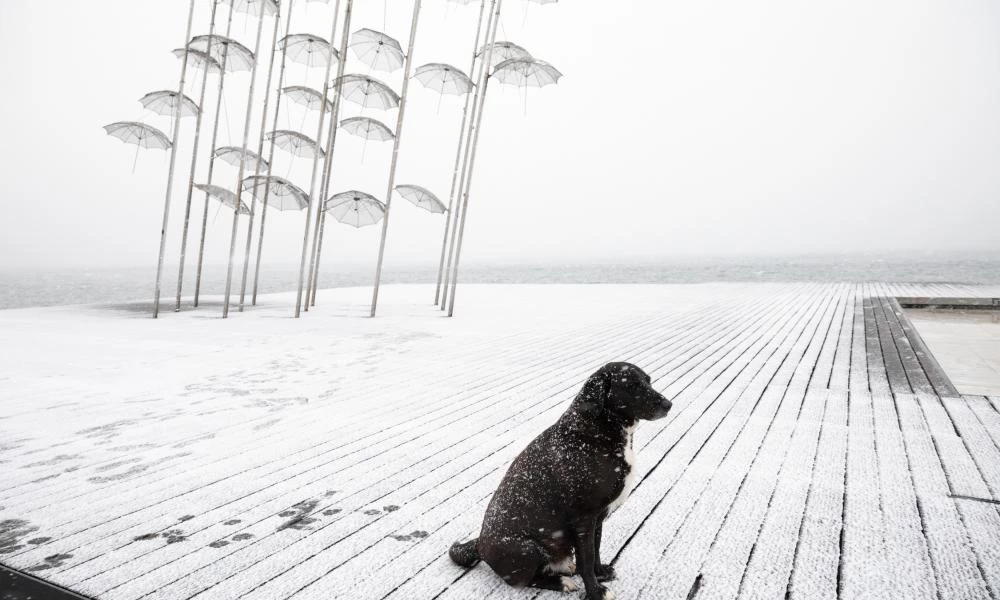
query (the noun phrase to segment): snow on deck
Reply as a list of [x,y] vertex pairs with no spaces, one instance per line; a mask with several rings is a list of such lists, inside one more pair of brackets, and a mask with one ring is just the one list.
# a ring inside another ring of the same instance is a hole
[[562,412],[588,374],[609,360],[629,360],[646,369],[675,405],[668,419],[642,425],[635,436],[640,472],[635,492],[605,525],[603,556],[614,561],[620,578],[609,586],[623,599],[685,598],[700,574],[699,598],[874,598],[997,599],[1000,582],[1000,398],[957,396],[892,296],[1000,296],[998,289],[939,285],[823,284],[715,284],[674,286],[466,286],[457,319],[445,319],[427,304],[433,290],[423,286],[386,287],[382,317],[365,320],[367,289],[323,292],[317,309],[298,321],[290,319],[288,295],[265,296],[261,306],[223,322],[215,305],[151,320],[142,304],[0,311],[0,562],[96,598],[107,599],[516,599],[565,597],[556,593],[507,589],[484,565],[467,571],[450,564],[445,553],[452,542],[475,534],[487,501],[513,455]]

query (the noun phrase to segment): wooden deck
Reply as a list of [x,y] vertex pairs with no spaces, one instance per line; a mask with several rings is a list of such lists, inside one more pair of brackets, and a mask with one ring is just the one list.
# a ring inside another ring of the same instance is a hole
[[[316,340],[323,309],[313,319],[313,329],[261,364],[234,364],[231,372],[169,374],[184,354],[156,356],[164,378],[115,387],[117,371],[51,377],[32,393],[22,393],[15,375],[0,376],[0,563],[100,599],[490,599],[556,598],[560,594],[509,589],[484,566],[459,570],[445,556],[451,542],[475,534],[486,503],[509,461],[531,437],[555,420],[591,371],[608,360],[631,360],[646,369],[675,406],[666,420],[641,426],[636,436],[640,475],[632,497],[606,524],[603,555],[613,558],[620,578],[609,585],[621,600],[686,598],[700,574],[697,600],[732,598],[860,599],[867,598],[1000,600],[1000,397],[960,396],[905,318],[894,297],[1000,297],[1000,290],[946,285],[774,284],[717,286],[659,286],[655,306],[608,305],[605,317],[588,322],[511,323],[503,335],[470,335],[453,344],[435,321],[386,347],[370,330],[349,354],[333,340]],[[96,379],[106,386],[85,397],[71,392]],[[165,319],[163,327],[184,327],[183,315]]]

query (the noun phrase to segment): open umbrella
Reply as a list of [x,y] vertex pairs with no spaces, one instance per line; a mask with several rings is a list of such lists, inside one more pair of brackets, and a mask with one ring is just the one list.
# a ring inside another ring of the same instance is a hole
[[229,37],[216,34],[214,35],[202,35],[194,37],[189,44],[189,48],[207,53],[220,64],[225,64],[226,70],[231,72],[240,71],[249,71],[254,63],[254,55],[251,50],[239,42]]
[[132,171],[134,173],[138,155],[140,149],[150,149],[167,150],[172,148],[172,143],[165,133],[154,127],[136,122],[123,121],[114,123],[104,127],[107,134],[129,144],[137,145]]
[[[284,88],[281,92],[290,100],[311,110],[318,110],[324,103],[323,94],[315,89],[304,86],[290,86]],[[331,100],[327,99],[325,105],[325,109],[329,112],[333,110],[334,104]]]
[[[529,59],[533,56],[523,47],[510,41],[498,41],[493,44],[493,52],[490,60],[491,64],[490,67],[494,68],[502,62],[512,59]],[[484,56],[489,48],[488,44],[481,48],[477,54],[477,57]]]
[[270,132],[265,136],[271,143],[295,156],[300,157],[315,158],[317,154],[321,157],[325,155],[324,150],[313,140],[307,136],[298,132],[287,130],[279,130]]
[[386,72],[394,72],[403,66],[405,56],[398,41],[388,35],[371,29],[366,28],[355,32],[352,36],[350,46],[359,60],[374,70]]
[[[210,197],[220,202],[227,207],[232,208],[236,207],[237,198],[236,194],[229,190],[219,186],[210,184],[195,184],[195,187],[199,190],[206,193]],[[239,212],[242,216],[249,214],[249,209],[245,203],[241,201]]]
[[541,87],[558,83],[559,79],[563,76],[561,72],[549,63],[533,58],[515,58],[504,61],[496,66],[491,76],[503,84],[522,86]]
[[334,60],[339,60],[339,52],[335,49],[331,49],[329,42],[318,36],[310,34],[293,34],[282,38],[279,42],[278,49],[284,52],[289,60],[309,67],[326,66],[332,50]]
[[[223,0],[223,2],[231,5],[234,11],[246,14],[258,15],[259,10],[257,4],[260,0]],[[265,0],[264,12],[268,16],[273,16],[278,13],[278,7],[275,0]]]
[[145,109],[149,110],[159,115],[165,116],[176,117],[179,113],[180,117],[197,116],[200,110],[196,102],[186,95],[179,95],[176,91],[166,90],[162,90],[149,93],[142,97],[139,101]]
[[430,63],[417,68],[413,77],[426,87],[442,94],[463,95],[472,91],[474,84],[470,78],[461,70],[453,66],[442,63]]
[[391,140],[395,138],[395,134],[385,125],[379,121],[366,117],[353,117],[341,121],[340,126],[353,135],[361,137],[365,140],[363,147],[362,158],[362,162],[364,162],[368,140],[374,140],[382,142]]
[[382,220],[385,214],[385,205],[373,196],[363,192],[353,190],[334,195],[324,204],[324,210],[330,213],[340,222],[359,228],[375,224]]
[[245,178],[242,184],[245,190],[249,191],[259,200],[266,199],[268,205],[281,211],[296,210],[302,210],[309,204],[308,195],[300,188],[284,178],[273,176],[269,177],[260,175],[256,175]]
[[239,167],[241,161],[245,160],[247,164],[247,169],[257,172],[267,170],[268,164],[266,160],[262,159],[257,153],[234,146],[219,147],[215,152],[215,158],[223,160],[233,166]]
[[373,107],[383,110],[388,110],[399,106],[400,98],[388,85],[376,79],[367,76],[355,74],[349,74],[342,77],[335,83],[341,91],[341,97],[362,106],[362,108]]
[[398,185],[395,190],[404,198],[411,202],[411,203],[432,213],[441,214],[447,212],[445,205],[431,192],[425,188],[415,185]]
[[203,51],[191,49],[179,48],[171,51],[178,59],[183,60],[186,52],[188,58],[188,62],[193,66],[200,69],[205,69],[207,65],[211,73],[218,73],[221,68],[220,64],[213,58]]

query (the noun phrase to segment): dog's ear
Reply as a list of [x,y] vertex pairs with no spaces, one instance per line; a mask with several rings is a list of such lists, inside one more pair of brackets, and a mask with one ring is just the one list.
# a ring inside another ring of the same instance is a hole
[[612,371],[610,365],[606,365],[589,377],[576,399],[576,403],[583,413],[595,416],[602,413],[611,394]]

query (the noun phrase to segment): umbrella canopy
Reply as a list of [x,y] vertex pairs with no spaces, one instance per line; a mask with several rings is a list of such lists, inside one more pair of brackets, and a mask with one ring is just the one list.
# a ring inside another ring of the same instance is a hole
[[154,127],[142,123],[125,121],[111,124],[104,127],[108,135],[115,137],[127,143],[136,145],[140,148],[166,150],[172,148],[172,143],[165,133]]
[[471,79],[461,70],[453,66],[442,63],[429,63],[416,69],[414,76],[424,86],[441,94],[461,95],[468,94],[475,86]]
[[[512,59],[529,59],[533,56],[523,47],[510,41],[498,41],[493,44],[493,50],[491,58],[491,68],[495,68],[502,62]],[[477,54],[477,57],[481,56],[485,56],[486,51],[489,47],[489,44],[485,44]]]
[[286,56],[292,61],[309,67],[326,66],[332,51],[334,60],[339,60],[339,52],[321,37],[310,34],[293,34],[280,39],[278,49],[286,52]]
[[303,210],[309,205],[308,195],[301,189],[286,179],[275,176],[270,177],[256,175],[245,178],[242,183],[244,190],[251,192],[256,199],[261,200],[266,196],[268,205],[281,211],[296,210]]
[[357,228],[375,224],[381,221],[385,214],[385,205],[371,195],[360,191],[352,190],[334,195],[325,203],[324,210],[333,215],[336,220]]
[[[323,94],[312,88],[305,86],[290,86],[283,89],[282,93],[292,101],[311,110],[318,110],[324,103]],[[332,101],[327,98],[325,106],[327,112],[332,112],[334,105]]]
[[542,87],[557,83],[562,76],[560,71],[546,62],[531,58],[526,59],[511,59],[503,62],[498,65],[491,76],[504,84],[523,86]]
[[447,212],[445,205],[431,192],[425,188],[415,185],[400,185],[395,188],[398,193],[413,204],[432,213],[441,214]]
[[163,90],[149,93],[142,97],[139,101],[144,108],[160,115],[175,117],[179,114],[181,117],[190,116],[197,116],[200,110],[196,102],[186,95],[178,95],[177,91]]
[[298,157],[315,158],[317,154],[321,157],[325,157],[325,152],[317,143],[307,136],[296,131],[284,130],[278,130],[267,133],[265,137],[269,141],[276,146]]
[[[259,4],[260,0],[222,0],[223,3],[230,4],[234,11],[246,14],[258,15],[260,10]],[[264,13],[268,16],[275,16],[278,12],[278,7],[275,0],[265,0]]]
[[370,29],[365,28],[355,32],[351,39],[350,47],[358,59],[371,68],[378,71],[393,72],[401,68],[405,60],[405,56],[399,42],[386,34]]
[[178,59],[183,60],[186,52],[188,57],[188,63],[197,68],[202,69],[209,68],[210,72],[217,73],[221,71],[220,64],[203,51],[192,49],[179,48],[172,51]]
[[354,117],[342,120],[340,126],[347,132],[367,140],[387,141],[395,138],[394,133],[385,125],[379,121],[366,117]]
[[245,161],[247,170],[257,172],[265,170],[269,167],[268,162],[261,157],[255,152],[238,147],[233,146],[219,147],[215,152],[214,156],[238,168],[241,162]]
[[400,102],[400,97],[386,84],[376,79],[367,76],[355,74],[349,74],[342,77],[333,84],[340,89],[343,98],[360,105],[364,108],[373,107],[383,110],[398,107]]
[[[204,192],[210,197],[220,202],[231,209],[236,206],[237,199],[237,195],[231,191],[216,185],[208,184],[195,184],[194,187]],[[250,211],[246,204],[240,200],[240,206],[239,213],[243,215],[248,215]]]
[[222,65],[224,56],[227,71],[231,72],[244,70],[250,71],[254,63],[254,54],[246,46],[231,38],[219,35],[202,35],[192,38],[188,48],[207,53],[218,63]]

